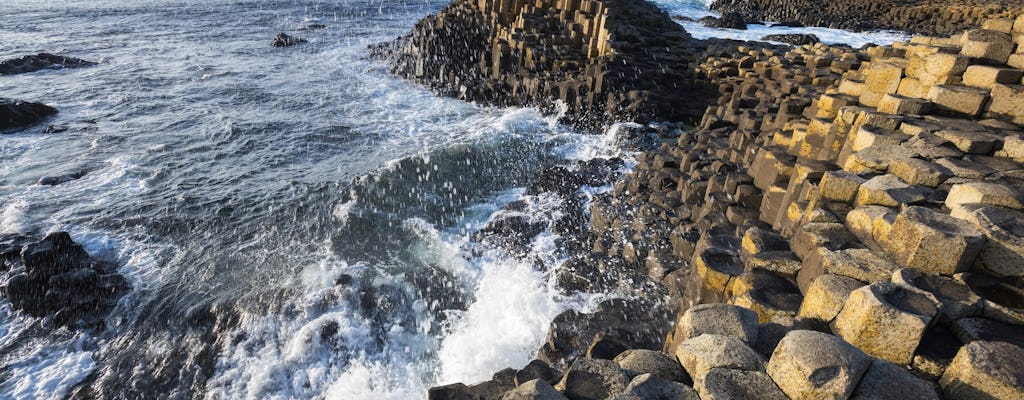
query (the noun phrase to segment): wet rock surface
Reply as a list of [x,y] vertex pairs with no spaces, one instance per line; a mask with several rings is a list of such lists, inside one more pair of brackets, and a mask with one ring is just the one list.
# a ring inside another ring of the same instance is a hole
[[71,57],[62,56],[46,53],[40,53],[33,55],[27,55],[11,59],[0,61],[0,75],[12,75],[33,72],[45,69],[59,69],[84,67],[97,65],[95,62],[88,61]]
[[271,46],[276,47],[289,47],[309,42],[308,40],[301,38],[288,35],[284,33],[280,33],[271,40]]
[[34,241],[24,237],[17,237],[6,240],[1,247],[4,266],[7,272],[3,287],[3,293],[14,309],[42,319],[44,326],[54,327],[67,326],[75,328],[95,326],[102,323],[102,319],[116,304],[118,300],[132,288],[124,276],[116,272],[116,265],[92,257],[64,231],[46,235],[42,240]]
[[36,123],[51,115],[57,114],[58,111],[54,108],[43,104],[9,99],[0,98],[0,132],[31,125]]

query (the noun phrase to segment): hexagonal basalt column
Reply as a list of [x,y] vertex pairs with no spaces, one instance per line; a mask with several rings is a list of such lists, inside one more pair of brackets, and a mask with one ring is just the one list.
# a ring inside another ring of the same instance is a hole
[[844,339],[870,355],[899,364],[906,365],[910,363],[924,332],[938,311],[939,302],[933,296],[925,292],[888,282],[880,282],[856,290],[851,293],[842,310],[833,322],[833,330]]

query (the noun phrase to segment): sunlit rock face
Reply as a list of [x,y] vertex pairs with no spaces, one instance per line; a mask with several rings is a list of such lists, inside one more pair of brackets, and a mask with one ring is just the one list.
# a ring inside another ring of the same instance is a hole
[[567,106],[567,119],[576,125],[595,126],[611,120],[630,120],[643,122],[655,120],[696,121],[708,104],[710,86],[694,76],[693,69],[702,45],[653,4],[640,0],[484,0],[474,1],[458,0],[436,14],[421,20],[410,34],[377,48],[378,54],[390,57],[394,73],[434,88],[439,94],[496,105],[530,105],[553,106],[558,100]]

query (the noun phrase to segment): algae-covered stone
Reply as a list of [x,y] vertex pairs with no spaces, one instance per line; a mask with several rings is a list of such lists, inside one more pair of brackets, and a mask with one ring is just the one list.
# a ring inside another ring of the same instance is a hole
[[825,333],[805,330],[795,330],[786,335],[775,350],[771,357],[767,366],[767,372],[784,392],[792,399],[847,399],[871,364],[871,359],[862,351],[839,338]]

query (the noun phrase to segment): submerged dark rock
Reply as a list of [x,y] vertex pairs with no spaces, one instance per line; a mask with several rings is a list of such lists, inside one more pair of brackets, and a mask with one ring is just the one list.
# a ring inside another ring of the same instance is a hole
[[8,60],[0,61],[0,75],[9,75],[27,73],[45,69],[59,69],[84,67],[96,65],[96,63],[80,59],[69,57],[55,55],[47,53],[41,53],[34,55],[28,55]]
[[773,34],[762,37],[761,40],[779,42],[791,44],[799,46],[810,44],[815,44],[820,42],[820,40],[816,35],[810,34]]
[[278,47],[286,47],[293,46],[304,43],[309,42],[305,39],[291,36],[284,33],[279,33],[271,42],[271,46]]
[[0,132],[10,129],[22,127],[34,124],[47,117],[58,113],[58,111],[54,108],[43,104],[23,101],[0,98]]
[[[22,311],[36,317],[45,317],[43,325],[82,327],[89,326],[99,321],[131,287],[123,276],[115,272],[116,267],[91,256],[65,232],[56,232],[48,235],[41,240],[25,244],[26,240],[13,240],[4,245],[5,264],[10,267],[6,284],[3,288],[3,293],[14,309]],[[20,258],[12,255],[20,247]]]
[[326,29],[327,27],[326,25],[320,24],[309,24],[298,29],[301,31],[313,30],[317,30]]
[[54,176],[40,178],[37,184],[44,186],[55,186],[75,180],[80,179],[86,175],[87,175],[88,171],[83,170],[56,176]]

